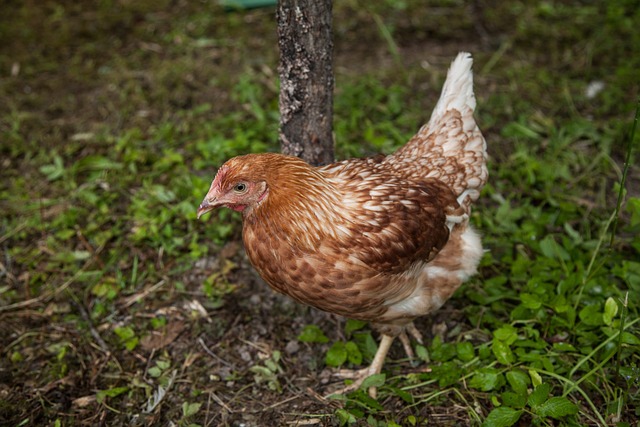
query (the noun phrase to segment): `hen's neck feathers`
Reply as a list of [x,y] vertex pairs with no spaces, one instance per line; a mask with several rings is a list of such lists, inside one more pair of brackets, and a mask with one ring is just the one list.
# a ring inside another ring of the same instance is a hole
[[345,220],[341,194],[339,190],[332,182],[328,181],[318,169],[295,157],[272,154],[265,154],[247,159],[242,163],[250,167],[244,175],[249,179],[266,181],[269,196],[245,217],[245,226],[266,227],[272,233],[283,239],[295,240],[300,247],[309,248],[316,247],[324,238],[339,238],[346,230],[342,225]]

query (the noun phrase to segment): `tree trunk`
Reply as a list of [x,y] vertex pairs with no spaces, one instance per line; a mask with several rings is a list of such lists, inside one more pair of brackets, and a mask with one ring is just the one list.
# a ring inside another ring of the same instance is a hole
[[278,37],[280,52],[279,74],[280,78],[280,95],[279,99],[280,119],[279,137],[282,153],[297,156],[314,165],[328,164],[334,161],[333,137],[332,132],[333,90],[334,82],[332,68],[333,45],[331,33],[331,24],[332,0],[279,0],[277,9]]

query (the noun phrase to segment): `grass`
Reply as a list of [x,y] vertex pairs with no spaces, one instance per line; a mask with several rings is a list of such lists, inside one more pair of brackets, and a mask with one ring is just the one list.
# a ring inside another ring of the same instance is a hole
[[0,124],[2,180],[0,195],[0,425],[284,425],[543,425],[636,425],[640,420],[640,316],[640,201],[637,160],[639,134],[632,125],[637,113],[640,59],[639,13],[631,0],[605,3],[485,2],[473,9],[448,0],[425,5],[417,1],[335,4],[336,70],[335,131],[339,158],[391,151],[405,142],[429,116],[449,62],[460,49],[474,52],[478,120],[489,142],[491,179],[472,217],[487,249],[479,275],[463,286],[440,311],[417,322],[428,343],[415,349],[420,362],[414,365],[394,345],[382,376],[371,379],[379,385],[379,399],[371,400],[363,390],[325,401],[332,368],[364,366],[375,352],[375,337],[364,323],[337,319],[277,296],[256,278],[242,253],[238,215],[224,210],[205,221],[195,221],[195,211],[218,165],[235,154],[277,150],[277,56],[272,9],[227,13],[211,2],[102,2],[98,5],[51,0],[35,7],[9,2],[0,21]]

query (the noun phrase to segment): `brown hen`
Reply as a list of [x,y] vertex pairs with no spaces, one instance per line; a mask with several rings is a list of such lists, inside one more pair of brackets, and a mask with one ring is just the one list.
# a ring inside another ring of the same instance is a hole
[[[198,209],[198,216],[222,205],[243,213],[243,243],[250,260],[265,281],[275,290],[316,308],[350,318],[369,321],[382,335],[381,343],[370,367],[359,372],[350,390],[358,387],[366,377],[380,372],[386,355],[394,338],[399,336],[408,354],[413,355],[406,331],[422,343],[422,338],[412,322],[414,318],[428,314],[439,308],[465,280],[475,273],[482,254],[481,240],[468,223],[471,203],[476,200],[488,176],[486,165],[486,143],[473,118],[474,104],[471,54],[461,52],[451,65],[442,93],[429,121],[407,144],[391,155],[360,159],[350,159],[322,167],[313,167],[298,158],[277,154],[251,154],[230,159],[219,170],[204,200]],[[375,397],[375,387],[368,392]]]

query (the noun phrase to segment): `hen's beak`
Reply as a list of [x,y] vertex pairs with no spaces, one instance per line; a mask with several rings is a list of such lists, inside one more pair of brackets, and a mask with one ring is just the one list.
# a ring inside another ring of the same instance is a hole
[[211,211],[221,205],[219,204],[217,200],[210,200],[206,198],[205,198],[201,204],[199,206],[197,210],[197,217],[198,219],[204,214]]

